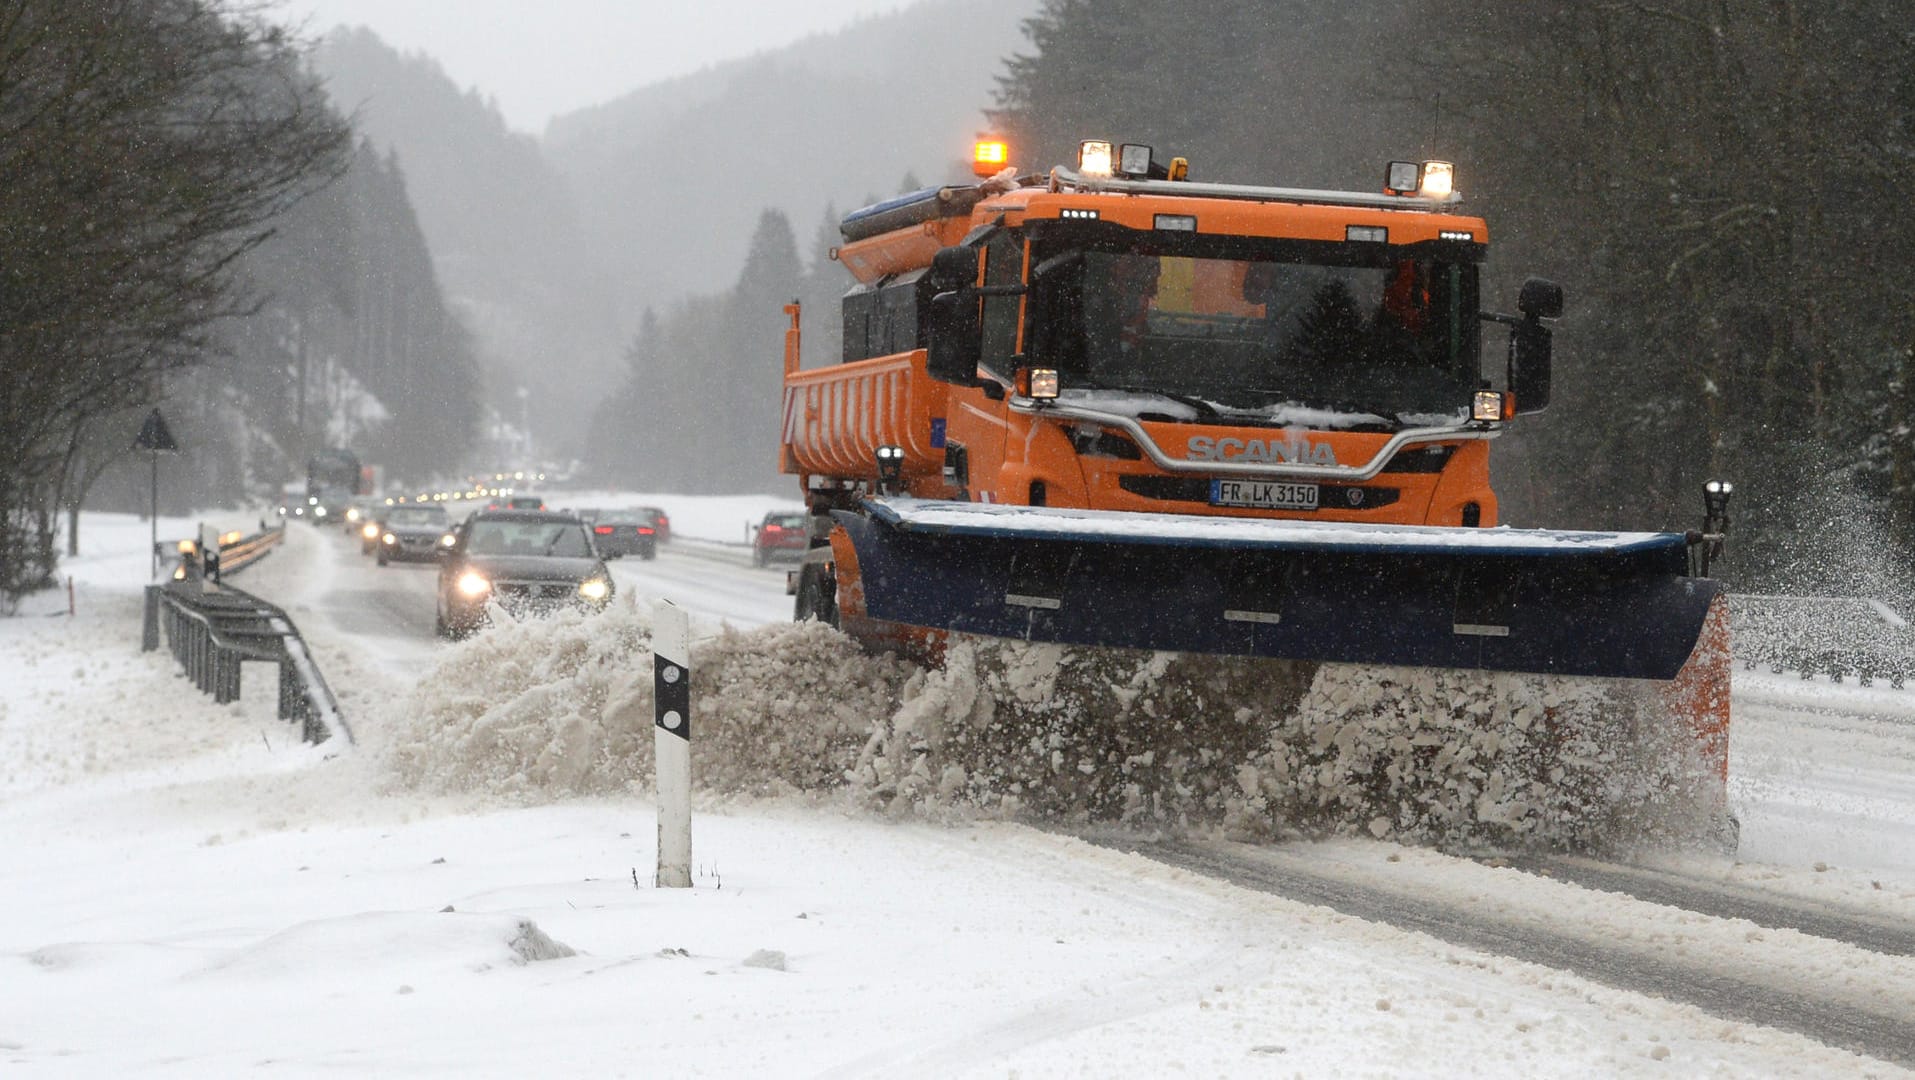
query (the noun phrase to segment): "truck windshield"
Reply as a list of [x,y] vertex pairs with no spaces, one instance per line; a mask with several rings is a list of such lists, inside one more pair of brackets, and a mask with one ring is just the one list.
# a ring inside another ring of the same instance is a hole
[[1035,362],[1059,368],[1063,386],[1153,392],[1251,410],[1286,404],[1384,416],[1456,413],[1479,383],[1475,265],[1382,245],[1253,241],[1228,238],[1195,238],[1153,250],[1090,246],[1035,254],[1033,265],[1050,266],[1036,284]]

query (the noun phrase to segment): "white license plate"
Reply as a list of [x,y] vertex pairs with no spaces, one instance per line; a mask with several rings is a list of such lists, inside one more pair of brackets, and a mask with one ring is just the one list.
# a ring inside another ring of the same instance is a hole
[[1212,480],[1210,501],[1212,505],[1253,508],[1317,510],[1319,490],[1316,484],[1282,482],[1222,480]]

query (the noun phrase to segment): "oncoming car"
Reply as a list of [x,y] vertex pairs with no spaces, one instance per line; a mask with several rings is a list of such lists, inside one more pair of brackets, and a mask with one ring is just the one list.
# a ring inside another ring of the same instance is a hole
[[433,559],[442,546],[449,527],[448,515],[443,506],[435,504],[388,507],[373,523],[374,533],[362,532],[362,540],[376,541],[377,561],[380,566],[396,561]]
[[756,566],[766,566],[777,557],[801,559],[809,546],[807,515],[801,511],[774,511],[767,513],[755,531],[753,539],[753,561]]
[[438,580],[437,629],[441,636],[460,637],[484,623],[488,603],[494,602],[513,615],[539,614],[567,607],[601,610],[612,600],[614,589],[609,571],[594,549],[585,526],[571,515],[529,511],[499,510],[474,513],[454,535],[456,541],[446,549]]

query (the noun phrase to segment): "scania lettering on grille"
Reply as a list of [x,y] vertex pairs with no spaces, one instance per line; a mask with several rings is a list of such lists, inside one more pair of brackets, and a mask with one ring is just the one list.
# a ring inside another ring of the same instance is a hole
[[1187,457],[1192,460],[1255,463],[1282,463],[1328,465],[1337,465],[1333,449],[1328,443],[1314,443],[1303,437],[1271,440],[1225,437],[1191,436],[1187,444]]

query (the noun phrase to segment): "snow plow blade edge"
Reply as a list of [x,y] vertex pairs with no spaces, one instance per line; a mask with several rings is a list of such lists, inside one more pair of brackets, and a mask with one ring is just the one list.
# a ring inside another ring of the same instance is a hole
[[855,550],[865,615],[910,626],[1041,642],[1347,663],[1486,670],[1601,678],[1673,680],[1694,653],[1720,586],[1714,580],[1689,577],[1682,535],[1354,525],[981,505],[905,499],[872,499],[863,513],[836,513]]

